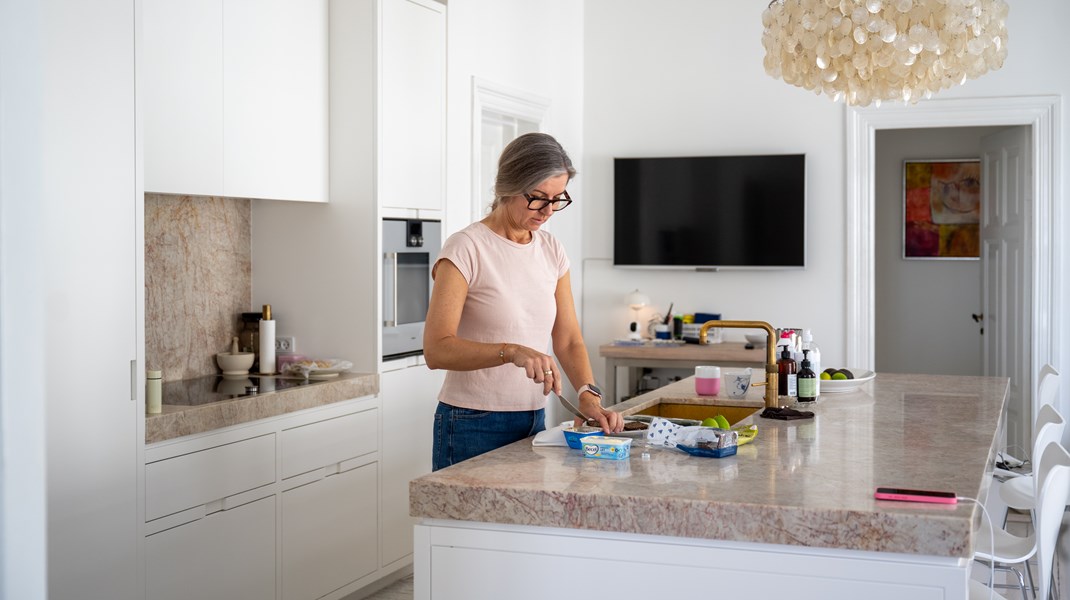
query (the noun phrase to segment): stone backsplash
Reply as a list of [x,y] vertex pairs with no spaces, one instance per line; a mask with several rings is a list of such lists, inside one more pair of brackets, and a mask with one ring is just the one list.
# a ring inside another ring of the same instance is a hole
[[251,310],[251,203],[250,199],[158,194],[145,194],[145,306],[146,365],[148,369],[161,369],[165,381],[181,380],[219,373],[214,354],[230,349],[230,341],[240,329],[240,314]]

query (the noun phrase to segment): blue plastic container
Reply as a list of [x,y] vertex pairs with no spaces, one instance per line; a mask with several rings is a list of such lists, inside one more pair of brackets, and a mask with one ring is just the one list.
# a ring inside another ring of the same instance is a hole
[[570,429],[563,430],[566,441],[569,447],[573,449],[581,449],[583,445],[579,442],[583,437],[592,436],[602,436],[605,434],[600,430],[595,430],[583,432],[580,432]]

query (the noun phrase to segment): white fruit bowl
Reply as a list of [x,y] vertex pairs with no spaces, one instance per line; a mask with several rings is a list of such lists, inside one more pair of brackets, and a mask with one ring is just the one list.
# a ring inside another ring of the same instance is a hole
[[852,392],[857,390],[865,384],[874,379],[875,373],[872,371],[861,369],[847,368],[855,375],[855,379],[841,380],[820,380],[820,395]]

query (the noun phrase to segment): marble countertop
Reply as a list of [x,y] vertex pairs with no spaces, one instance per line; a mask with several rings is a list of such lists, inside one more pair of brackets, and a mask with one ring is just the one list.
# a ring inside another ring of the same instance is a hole
[[[165,383],[163,387],[163,406],[160,414],[146,414],[145,431],[145,443],[150,444],[188,435],[203,433],[230,426],[379,393],[379,375],[366,373],[341,373],[336,377],[322,380],[302,381],[290,378],[258,377],[251,379],[226,380],[217,376]],[[259,383],[259,393],[242,396],[246,384]]]
[[[876,486],[947,490],[968,498],[987,494],[991,458],[997,448],[1000,420],[1009,385],[1007,378],[890,374],[881,373],[855,392],[824,395],[812,408],[813,420],[785,421],[748,417],[760,429],[756,441],[740,447],[736,456],[717,459],[691,457],[675,449],[648,446],[634,440],[630,459],[622,461],[589,459],[566,447],[532,446],[530,438],[417,479],[410,484],[410,513],[419,517],[819,547],[957,557],[971,556],[971,526],[981,515],[973,503],[961,502],[956,506],[879,501],[872,498]],[[612,407],[629,415],[666,398],[675,403],[710,403],[695,394],[692,377]],[[714,399],[725,405],[762,407],[761,388],[752,388],[744,400]]]

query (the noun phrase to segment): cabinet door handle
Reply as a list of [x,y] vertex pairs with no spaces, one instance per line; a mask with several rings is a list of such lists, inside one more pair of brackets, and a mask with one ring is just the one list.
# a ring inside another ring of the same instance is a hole
[[398,274],[398,254],[394,252],[385,253],[385,258],[392,261],[392,283],[391,287],[392,297],[390,302],[392,311],[389,319],[384,319],[384,327],[397,327],[397,316]]
[[130,389],[131,393],[131,401],[136,403],[137,397],[138,380],[137,371],[137,363],[136,359],[130,360],[130,381],[131,385]]

